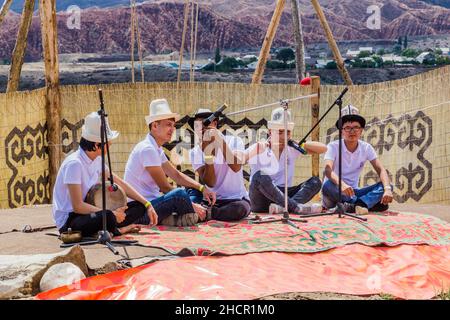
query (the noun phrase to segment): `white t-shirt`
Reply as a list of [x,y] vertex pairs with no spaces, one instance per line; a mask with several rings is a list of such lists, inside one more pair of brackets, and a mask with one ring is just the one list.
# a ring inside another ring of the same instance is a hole
[[63,162],[59,170],[53,192],[53,206],[52,208],[54,221],[58,229],[62,228],[68,219],[69,213],[74,211],[72,205],[68,187],[69,184],[76,184],[81,185],[82,197],[84,200],[91,187],[99,181],[101,174],[101,157],[99,156],[92,161],[87,155],[81,148],[68,156]]
[[146,138],[135,146],[128,159],[125,170],[124,179],[127,182],[133,187],[144,197],[148,200],[152,200],[160,196],[160,188],[146,169],[146,167],[160,166],[168,160],[164,152],[162,147],[158,146],[154,138],[149,133]]
[[[284,174],[286,150],[283,150],[279,160],[276,157],[272,149],[268,147],[265,151],[254,157],[249,160],[251,170],[251,174],[250,181],[258,170],[263,174],[269,175],[275,184],[275,185],[283,187],[285,186],[285,174]],[[287,159],[288,187],[292,186],[292,182],[294,174],[295,164],[295,160],[302,154],[293,148],[288,146],[287,151],[288,155]],[[250,149],[255,147],[255,145],[251,145],[247,150],[249,151]]]
[[[346,146],[344,140],[342,140],[342,180],[347,184],[353,188],[358,188],[359,182],[359,177],[367,160],[368,161],[376,160],[377,155],[373,147],[365,141],[359,140],[357,149],[353,152],[349,151]],[[338,175],[339,173],[339,141],[337,140],[328,144],[328,149],[324,157],[324,160],[333,160],[333,172]],[[328,180],[326,177],[324,182]]]
[[[215,192],[217,199],[236,199],[249,198],[244,184],[243,169],[241,168],[238,172],[234,172],[228,165],[224,157],[221,148],[215,157],[214,164],[214,170],[216,178],[216,184],[211,190]],[[204,154],[199,145],[190,150],[190,160],[195,171],[197,170],[205,165]],[[227,135],[228,136],[224,136],[225,141],[232,151],[244,151],[245,147],[241,138]]]

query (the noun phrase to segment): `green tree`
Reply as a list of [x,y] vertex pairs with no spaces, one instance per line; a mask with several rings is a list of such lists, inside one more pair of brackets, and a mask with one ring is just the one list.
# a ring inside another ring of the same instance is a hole
[[219,50],[218,46],[215,51],[215,56],[214,61],[215,59],[215,63],[219,63],[221,60],[220,48]]
[[397,46],[396,44],[393,48],[393,52],[398,55],[399,54],[401,54],[402,50],[402,46],[397,44]]
[[327,63],[325,67],[325,69],[337,69],[337,63],[335,61],[331,61]]
[[444,54],[442,53],[444,52],[440,49],[436,49],[435,52],[435,54],[440,55]]
[[377,51],[377,55],[381,56],[385,54],[385,49],[382,48]]
[[397,44],[400,46],[402,46],[402,39],[401,35],[398,39]]
[[403,47],[405,50],[408,46],[408,40],[407,36],[404,37]]
[[362,58],[369,57],[372,55],[371,52],[367,51],[362,51],[358,54],[358,58]]
[[274,60],[270,60],[266,62],[266,67],[270,69],[285,69],[287,64],[280,61]]
[[420,53],[419,51],[411,48],[409,48],[404,50],[403,50],[401,54],[403,56],[413,58],[417,57]]
[[276,56],[276,59],[283,61],[286,64],[287,61],[293,60],[295,59],[295,55],[294,51],[290,48],[283,48],[279,50]]

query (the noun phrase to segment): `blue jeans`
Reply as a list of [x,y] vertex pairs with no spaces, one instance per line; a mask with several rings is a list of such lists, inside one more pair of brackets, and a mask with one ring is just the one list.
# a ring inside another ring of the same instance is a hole
[[[195,212],[188,194],[184,188],[176,188],[165,194],[155,199],[151,200],[152,205],[154,208],[158,216],[159,223],[174,212],[179,216],[183,215],[187,213],[193,213]],[[134,223],[148,225],[150,222],[148,215],[146,215]]]
[[191,201],[198,204],[202,203],[203,199],[203,194],[199,190],[191,188],[187,188],[186,191],[189,196]]
[[[360,188],[354,188],[355,196],[349,197],[343,194],[342,197],[342,201],[354,204],[359,200],[366,204],[367,208],[370,209],[376,206],[381,201],[384,191],[383,184],[380,182],[373,185]],[[331,208],[335,207],[339,200],[339,187],[328,179],[323,185],[322,190],[322,198],[323,206],[327,208]]]
[[[269,207],[272,202],[284,207],[284,187],[276,186],[272,179],[267,175],[263,174],[259,171],[253,175],[249,189],[249,193],[252,211],[260,213],[269,211]],[[296,186],[288,188],[288,208],[290,212],[295,212],[298,204],[304,204],[311,200],[321,189],[321,180],[317,177],[311,177],[310,179]]]
[[[250,202],[246,198],[242,199],[217,199],[215,205],[211,209],[211,218],[215,220],[224,221],[235,221],[240,220],[248,216],[250,212]],[[200,204],[203,202],[203,194],[199,191],[195,189],[187,189],[187,193],[188,193],[192,202]]]

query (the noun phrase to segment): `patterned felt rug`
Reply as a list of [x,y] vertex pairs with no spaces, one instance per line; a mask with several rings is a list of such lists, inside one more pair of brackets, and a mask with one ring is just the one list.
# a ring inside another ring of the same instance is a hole
[[413,213],[400,213],[389,212],[381,214],[367,214],[368,222],[363,222],[350,218],[340,218],[333,216],[309,218],[307,223],[296,223],[301,229],[296,229],[280,222],[263,224],[253,224],[251,220],[245,220],[234,223],[229,223],[213,221],[193,227],[180,228],[159,226],[152,228],[143,228],[139,234],[126,235],[119,238],[137,240],[142,245],[160,248],[170,253],[184,256],[193,255],[211,255],[216,254],[229,255],[264,252],[310,253],[323,251],[350,244],[361,244],[369,246],[375,246],[379,245],[392,246],[403,244],[426,244],[434,246],[441,246],[450,245],[450,224],[432,216]]

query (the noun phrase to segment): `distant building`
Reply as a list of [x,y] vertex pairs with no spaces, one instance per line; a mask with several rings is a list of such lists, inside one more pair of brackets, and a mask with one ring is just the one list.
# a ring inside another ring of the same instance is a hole
[[324,69],[327,65],[329,63],[334,61],[334,60],[318,59],[316,64],[315,67],[319,69]]
[[349,50],[351,49],[347,50],[346,54],[345,54],[347,58],[351,59],[355,58],[359,56],[360,52],[359,50]]
[[394,54],[387,54],[382,56],[381,57],[383,61],[383,62],[387,62],[387,61],[395,63],[400,62],[404,62],[406,60],[405,57],[396,55]]
[[442,55],[449,55],[450,53],[450,48],[437,48],[442,51]]
[[373,47],[359,47],[359,52],[368,52],[373,53],[374,51],[373,52]]
[[435,57],[433,53],[429,52],[424,52],[420,54],[414,59],[421,64],[423,64],[425,62],[433,60]]
[[254,59],[258,60],[258,56],[250,54],[248,55],[246,55],[242,57],[242,60],[246,61],[245,60],[249,61],[253,59]]

